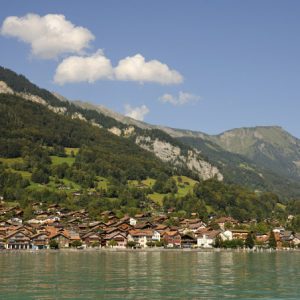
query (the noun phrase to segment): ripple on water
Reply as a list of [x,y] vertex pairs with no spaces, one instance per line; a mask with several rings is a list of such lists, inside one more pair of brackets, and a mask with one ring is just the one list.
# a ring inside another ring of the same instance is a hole
[[300,252],[263,253],[209,252],[169,252],[126,252],[122,253],[98,252],[72,252],[0,253],[0,299],[164,299],[263,299],[299,299],[300,291],[298,285],[300,277],[299,265],[300,261]]

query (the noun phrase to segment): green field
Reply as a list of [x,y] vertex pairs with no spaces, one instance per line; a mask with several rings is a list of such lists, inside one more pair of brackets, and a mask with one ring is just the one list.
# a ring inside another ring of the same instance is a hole
[[[187,195],[188,193],[192,192],[195,185],[198,182],[188,177],[184,176],[173,176],[173,178],[176,182],[178,188],[178,192],[175,195],[175,197],[183,197]],[[161,206],[163,205],[163,198],[170,194],[165,194],[153,193],[148,195],[149,199],[150,199],[157,204]],[[155,182],[155,180],[151,179],[152,186]]]
[[15,158],[0,158],[0,162],[9,166],[13,166],[11,165],[18,163],[23,163],[23,159],[22,157],[19,157]]
[[71,156],[72,152],[73,152],[75,156],[78,154],[79,150],[79,148],[70,148],[66,147],[65,149],[65,153],[69,156]]
[[50,155],[51,159],[53,165],[58,165],[63,163],[67,163],[68,165],[72,165],[75,161],[75,157],[61,157],[55,156],[51,156]]

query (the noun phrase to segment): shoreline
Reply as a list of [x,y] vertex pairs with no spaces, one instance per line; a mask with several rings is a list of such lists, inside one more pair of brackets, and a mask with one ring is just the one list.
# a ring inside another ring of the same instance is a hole
[[76,249],[66,248],[64,249],[46,249],[34,250],[30,249],[24,250],[4,249],[0,250],[0,256],[2,252],[3,253],[69,253],[67,252],[74,253],[123,253],[141,253],[145,252],[149,253],[160,252],[164,252],[193,253],[197,252],[208,253],[230,253],[228,252],[237,253],[265,253],[288,252],[300,252],[300,249],[287,248],[283,249],[254,249],[256,250],[250,249],[235,249],[209,248],[189,249],[191,248],[183,249],[159,248],[130,249],[124,248],[98,248]]

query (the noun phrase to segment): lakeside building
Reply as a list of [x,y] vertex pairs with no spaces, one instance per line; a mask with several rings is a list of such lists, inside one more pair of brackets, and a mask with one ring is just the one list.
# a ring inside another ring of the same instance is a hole
[[[0,215],[3,220],[0,224],[0,249],[17,250],[37,250],[48,249],[54,245],[58,248],[81,247],[85,248],[96,247],[104,247],[125,248],[129,245],[139,248],[157,247],[180,248],[213,248],[217,240],[226,241],[240,240],[244,243],[249,233],[249,229],[240,229],[239,223],[231,217],[214,218],[207,224],[196,215],[190,218],[176,219],[177,226],[170,225],[170,214],[164,214],[152,216],[151,213],[136,214],[133,218],[125,215],[119,219],[113,211],[102,212],[98,220],[91,219],[85,209],[72,211],[62,208],[57,204],[50,205],[47,209],[42,210],[40,204],[34,203],[32,207],[35,217],[25,221],[23,217],[23,212],[18,206],[8,208],[3,205],[0,210]],[[277,247],[295,247],[300,246],[300,234],[286,230],[282,226],[273,229]],[[256,243],[262,247],[268,247],[270,233],[257,233],[255,235]],[[219,229],[214,228],[217,223]]]

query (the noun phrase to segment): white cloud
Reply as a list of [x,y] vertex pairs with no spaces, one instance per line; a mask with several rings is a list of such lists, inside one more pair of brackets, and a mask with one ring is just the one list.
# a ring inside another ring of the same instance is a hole
[[113,75],[113,69],[110,60],[106,58],[101,50],[98,50],[95,54],[86,57],[76,56],[71,56],[65,59],[58,65],[54,78],[54,82],[62,85],[66,83],[83,82],[87,82],[92,83],[97,80],[104,79],[112,79]]
[[172,84],[179,83],[184,79],[177,71],[171,70],[166,65],[156,61],[145,62],[144,58],[138,54],[132,57],[128,57],[119,61],[118,67],[113,68],[109,59],[105,57],[102,51],[98,50],[96,53],[90,56],[72,56],[65,59],[58,65],[54,78],[54,82],[61,84],[76,82],[82,82],[86,81],[91,83],[101,79],[120,80],[128,80],[140,82],[153,82],[163,84]]
[[164,85],[173,84],[178,84],[183,82],[183,78],[181,74],[175,70],[170,69],[167,65],[160,62],[156,60],[153,60],[146,62],[144,57],[140,54],[135,54],[137,55],[131,57],[127,57],[119,61],[118,65],[115,69],[115,78],[119,80],[129,81],[146,82],[152,82],[159,83]]
[[189,103],[198,101],[200,98],[199,96],[189,93],[180,91],[177,97],[170,94],[166,93],[158,99],[164,103],[169,103],[176,106],[183,105]]
[[129,104],[125,105],[125,115],[134,119],[141,121],[143,121],[145,116],[150,112],[150,111],[146,105],[143,105],[139,107],[131,107],[132,106],[128,105]]
[[2,25],[1,32],[2,35],[15,37],[22,41],[31,45],[32,54],[41,58],[48,59],[54,58],[63,53],[80,53],[85,48],[89,46],[89,42],[95,39],[93,34],[86,28],[76,26],[66,19],[64,15],[50,14],[44,16],[40,16],[36,14],[28,14],[23,17],[10,16],[5,19]]

